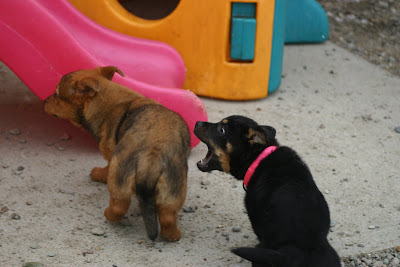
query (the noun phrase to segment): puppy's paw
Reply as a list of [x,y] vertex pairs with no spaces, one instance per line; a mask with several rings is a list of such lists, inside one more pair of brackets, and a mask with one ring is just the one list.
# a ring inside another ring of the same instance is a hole
[[115,214],[112,210],[112,208],[108,207],[104,212],[104,214],[107,220],[111,222],[117,222],[121,221],[124,215]]
[[178,228],[174,228],[176,229],[171,229],[165,230],[161,229],[161,234],[160,234],[162,238],[168,241],[173,242],[180,240],[182,234],[180,229]]
[[92,169],[90,176],[93,181],[101,182],[103,183],[107,183],[108,169],[108,167],[103,168],[97,167],[96,167]]

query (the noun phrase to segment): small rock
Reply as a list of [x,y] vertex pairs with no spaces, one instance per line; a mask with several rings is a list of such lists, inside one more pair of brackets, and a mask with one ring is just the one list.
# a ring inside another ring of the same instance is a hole
[[400,133],[400,125],[398,128],[397,126],[394,130],[398,133]]
[[27,201],[26,204],[27,205],[29,206],[33,204],[32,203],[31,201]]
[[385,258],[383,261],[384,264],[388,265],[389,263],[389,259]]
[[203,207],[206,208],[211,208],[211,205],[207,204]]
[[372,225],[367,228],[369,229],[375,229],[377,227]]
[[191,207],[184,207],[183,210],[185,213],[194,213],[196,209],[194,206],[189,206]]
[[391,261],[392,265],[398,266],[400,263],[400,259],[398,258],[393,258],[392,263]]
[[223,233],[222,231],[222,236],[226,236],[224,237],[229,236],[229,233],[225,231]]
[[210,182],[208,181],[203,181],[205,180],[201,181],[201,185],[210,185]]
[[239,263],[243,262],[243,259],[241,257],[237,256],[236,257],[236,262]]
[[17,171],[23,171],[24,169],[24,167],[22,166],[18,166],[17,169]]
[[376,267],[382,267],[383,266],[383,262],[381,261],[376,261],[373,266]]
[[155,249],[162,249],[163,247],[163,243],[161,242],[156,242],[154,246]]
[[21,133],[19,129],[15,128],[16,129],[11,129],[9,132],[9,134],[13,135],[17,135],[15,136],[20,135],[20,133]]
[[37,262],[27,262],[23,264],[23,267],[43,267],[45,266],[41,263]]
[[336,223],[337,222],[331,221],[330,223],[330,227],[335,227]]
[[137,241],[138,244],[142,244],[145,240],[143,239],[139,239],[141,240]]
[[48,256],[49,257],[55,257],[57,255],[53,253],[49,253]]
[[1,209],[2,212],[7,212],[9,210],[7,206],[3,206]]
[[29,247],[32,249],[37,249],[38,248],[38,244],[34,243],[36,244],[33,244]]
[[241,227],[239,226],[234,226],[232,229],[233,232],[241,232]]
[[99,236],[103,236],[105,233],[105,232],[102,228],[98,227],[96,227],[92,229],[91,232],[93,235]]
[[11,215],[12,220],[13,219],[16,220],[20,220],[21,218],[18,214],[14,213]]

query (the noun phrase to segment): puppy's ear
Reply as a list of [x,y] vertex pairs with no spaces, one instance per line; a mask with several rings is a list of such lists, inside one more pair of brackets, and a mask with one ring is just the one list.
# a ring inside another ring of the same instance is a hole
[[267,137],[271,138],[275,138],[276,134],[276,130],[273,127],[269,126],[261,126],[266,136]]
[[259,144],[266,144],[266,137],[264,132],[257,130],[251,129],[250,128],[248,137],[250,138],[249,142],[252,144],[256,143]]
[[98,78],[94,77],[87,77],[75,83],[73,96],[74,100],[78,102],[79,103],[83,103],[85,99],[87,99],[93,97],[100,89],[100,82]]
[[115,73],[116,72],[123,77],[125,77],[125,76],[121,70],[117,67],[113,66],[108,66],[106,67],[99,67],[100,71],[103,76],[109,80],[113,80],[112,79]]

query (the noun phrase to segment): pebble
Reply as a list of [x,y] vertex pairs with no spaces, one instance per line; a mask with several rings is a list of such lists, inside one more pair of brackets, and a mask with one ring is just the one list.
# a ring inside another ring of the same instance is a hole
[[223,233],[222,231],[222,236],[226,236],[225,237],[229,236],[229,233],[225,231]]
[[201,181],[201,185],[210,185],[210,182],[208,181]]
[[20,220],[21,218],[18,214],[14,213],[11,215],[12,220],[13,219],[16,220]]
[[184,207],[183,210],[185,213],[194,213],[196,211],[196,207],[194,206],[190,206],[188,207]]
[[49,253],[48,256],[49,257],[55,257],[57,255],[53,253]]
[[164,245],[162,242],[156,242],[154,246],[155,249],[162,249]]
[[394,130],[398,133],[400,133],[400,125],[398,128],[397,126]]
[[93,235],[99,236],[103,236],[105,233],[105,232],[102,228],[98,227],[96,227],[92,229],[91,232]]
[[23,171],[24,169],[24,167],[22,166],[18,166],[17,169],[17,171]]
[[20,133],[21,133],[19,129],[15,128],[13,130],[12,128],[9,132],[9,134],[13,135],[17,135],[15,136],[20,135]]
[[367,228],[369,229],[375,229],[377,227],[372,225]]
[[2,212],[7,212],[9,210],[7,206],[3,206],[1,209]]
[[38,248],[38,244],[33,244],[29,247],[32,249],[37,249]]
[[41,263],[37,262],[27,262],[23,264],[23,267],[43,267],[45,266]]
[[234,226],[232,229],[233,232],[241,232],[241,227],[239,226]]
[[330,227],[335,227],[336,223],[337,222],[332,221],[331,220]]

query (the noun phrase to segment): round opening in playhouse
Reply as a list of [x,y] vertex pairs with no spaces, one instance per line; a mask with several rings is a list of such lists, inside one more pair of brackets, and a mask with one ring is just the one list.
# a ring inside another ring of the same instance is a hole
[[120,4],[127,10],[134,15],[141,18],[149,20],[156,20],[161,19],[166,17],[173,12],[178,5],[181,0],[119,0]]

